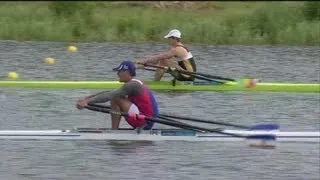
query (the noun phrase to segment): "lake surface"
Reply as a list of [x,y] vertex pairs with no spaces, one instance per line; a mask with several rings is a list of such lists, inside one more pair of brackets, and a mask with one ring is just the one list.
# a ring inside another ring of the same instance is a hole
[[[169,179],[177,180],[188,179],[202,180],[213,179],[235,179],[318,180],[320,171],[320,159],[319,144],[307,143],[279,143],[276,149],[271,150],[251,148],[241,143],[197,142],[130,142],[102,141],[22,141],[0,140],[0,179],[47,179],[74,179],[78,180],[95,179]],[[320,130],[320,96],[316,93],[226,92],[206,92],[172,93],[155,92],[162,113],[167,113],[246,125],[261,122],[277,122],[281,129],[299,131]],[[78,52],[74,54],[66,53],[67,43],[35,42],[0,41],[0,71],[3,80],[9,71],[17,71],[23,80],[117,80],[116,75],[111,69],[125,59],[137,58],[163,51],[169,48],[164,44],[110,44],[88,43],[77,44]],[[320,83],[320,47],[216,46],[194,45],[189,47],[196,59],[199,72],[234,78],[240,78],[246,75],[270,82],[306,82]],[[0,89],[0,129],[66,129],[75,127],[111,127],[108,115],[85,110],[80,111],[73,106],[78,98],[98,92],[100,90],[69,90],[29,89]],[[139,70],[137,78],[145,80],[154,78],[152,72]],[[56,59],[56,65],[43,65],[43,59],[50,56]],[[167,126],[157,124],[156,127],[167,128]],[[121,127],[129,126],[123,121]],[[167,74],[164,79],[171,79]]]

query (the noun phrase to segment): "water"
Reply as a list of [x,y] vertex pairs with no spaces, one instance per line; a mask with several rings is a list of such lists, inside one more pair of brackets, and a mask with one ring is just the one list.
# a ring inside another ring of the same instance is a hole
[[[253,179],[318,180],[320,171],[320,159],[319,144],[300,143],[279,143],[276,149],[270,150],[251,148],[242,143],[194,142],[136,142],[94,141],[26,141],[0,140],[0,179],[85,179],[198,179]],[[278,122],[281,129],[305,131],[320,129],[319,117],[320,111],[319,94],[286,93],[204,92],[176,93],[155,92],[161,112],[248,125],[258,122]],[[164,44],[138,44],[109,44],[87,43],[77,45],[79,52],[70,55],[66,51],[67,44],[61,43],[1,41],[0,46],[0,73],[5,78],[7,71],[17,71],[20,75],[20,79],[31,80],[39,79],[58,80],[116,80],[115,74],[110,70],[126,58],[138,58],[168,49]],[[304,47],[234,46],[198,46],[189,46],[198,62],[199,72],[209,72],[216,75],[237,78],[247,75],[266,81],[283,82],[319,82],[320,58],[319,47]],[[0,89],[0,129],[56,129],[78,127],[110,127],[110,123],[107,119],[108,115],[85,110],[81,111],[74,108],[75,101],[80,97],[95,93],[100,90],[68,90],[28,89],[24,90]],[[139,70],[138,79],[152,79],[153,73]],[[43,61],[46,56],[51,56],[57,60],[55,66],[44,65]],[[123,121],[121,127],[129,127]],[[155,127],[166,127],[161,124]]]

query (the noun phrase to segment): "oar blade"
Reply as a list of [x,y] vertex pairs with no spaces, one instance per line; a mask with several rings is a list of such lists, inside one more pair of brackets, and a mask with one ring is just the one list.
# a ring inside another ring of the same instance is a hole
[[257,123],[259,124],[255,124],[251,126],[249,130],[252,131],[272,131],[279,130],[279,125],[275,123]]
[[259,124],[252,125],[249,130],[250,133],[248,134],[246,139],[250,147],[269,148],[275,148],[276,144],[276,140],[277,138],[275,134],[275,132],[279,131],[279,125],[274,123],[257,123]]

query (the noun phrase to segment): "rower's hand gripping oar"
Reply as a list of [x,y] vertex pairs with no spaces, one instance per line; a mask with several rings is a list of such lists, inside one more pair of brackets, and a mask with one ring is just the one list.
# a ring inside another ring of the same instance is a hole
[[202,131],[221,134],[232,136],[235,137],[239,137],[247,139],[261,140],[265,141],[266,140],[273,140],[273,142],[276,138],[275,135],[271,134],[262,134],[244,135],[238,134],[225,132],[221,130],[211,129],[204,128],[186,124],[179,124],[174,122],[166,121],[161,120],[157,118],[148,117],[140,114],[127,114],[129,113],[115,111],[105,108],[96,107],[96,106],[87,105],[85,108],[94,111],[106,113],[119,115],[122,116],[134,116],[139,119],[148,121],[152,121],[157,123],[171,126],[180,128],[193,130],[196,129]]

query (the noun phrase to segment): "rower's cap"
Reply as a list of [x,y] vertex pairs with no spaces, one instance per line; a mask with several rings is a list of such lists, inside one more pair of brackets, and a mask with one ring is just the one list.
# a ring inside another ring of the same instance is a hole
[[113,71],[117,71],[124,70],[129,71],[129,72],[132,76],[136,76],[136,71],[135,71],[136,69],[134,63],[131,61],[123,61],[118,67],[114,68],[113,67]]
[[172,37],[181,38],[181,32],[179,30],[175,29],[171,30],[166,36],[163,37],[166,38]]

